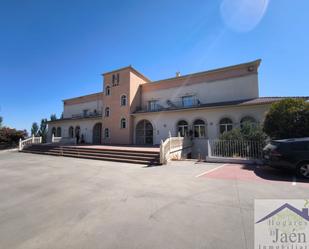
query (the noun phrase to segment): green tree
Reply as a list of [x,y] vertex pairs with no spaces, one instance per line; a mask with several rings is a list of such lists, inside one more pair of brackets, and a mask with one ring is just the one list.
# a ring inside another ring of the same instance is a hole
[[32,135],[36,136],[38,134],[39,128],[38,124],[35,122],[32,124],[31,131],[31,135]]
[[40,128],[38,133],[40,137],[41,135],[42,137],[42,141],[44,144],[47,140],[47,119],[42,119],[40,124]]
[[58,120],[57,119],[57,118],[56,114],[51,114],[50,119],[52,121]]
[[2,126],[3,118],[0,116],[0,129]]
[[265,133],[273,139],[295,138],[300,137],[309,137],[309,103],[302,99],[296,99],[288,98],[272,104],[270,109],[266,116],[264,123],[264,129]]

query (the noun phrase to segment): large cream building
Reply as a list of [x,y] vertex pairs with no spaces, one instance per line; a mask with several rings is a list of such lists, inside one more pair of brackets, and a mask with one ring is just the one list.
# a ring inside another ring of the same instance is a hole
[[258,69],[261,61],[257,60],[252,62],[181,76],[178,73],[175,77],[157,81],[152,81],[130,66],[103,74],[103,92],[63,100],[64,107],[62,119],[49,122],[49,138],[53,135],[60,137],[78,137],[80,141],[91,144],[121,144],[156,145],[168,137],[169,133],[174,136],[187,134],[193,136],[195,153],[206,146],[206,140],[217,138],[223,132],[239,126],[243,121],[262,122],[270,104],[281,99],[280,97],[259,97],[258,80]]

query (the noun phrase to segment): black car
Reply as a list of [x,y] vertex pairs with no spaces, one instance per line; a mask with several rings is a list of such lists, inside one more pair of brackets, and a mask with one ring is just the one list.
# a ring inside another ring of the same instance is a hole
[[274,140],[267,144],[263,150],[264,162],[268,165],[278,168],[283,168],[295,170],[297,174],[308,179],[309,179],[309,137],[305,138],[286,139],[280,140]]

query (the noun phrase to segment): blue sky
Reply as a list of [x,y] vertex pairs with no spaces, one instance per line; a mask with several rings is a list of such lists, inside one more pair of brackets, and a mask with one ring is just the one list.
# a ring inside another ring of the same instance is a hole
[[186,74],[249,61],[262,58],[259,76],[260,96],[284,96],[309,95],[308,77],[309,69],[309,14],[309,0],[269,0],[268,5],[266,0],[244,0],[190,0],[123,1],[69,0],[65,1],[55,0],[0,1],[0,116],[3,116],[5,125],[22,129],[30,129],[32,122],[37,121],[44,117],[49,118],[51,113],[62,114],[62,99],[101,91],[103,87],[101,73],[131,64],[152,80],[156,80],[174,76],[176,71]]

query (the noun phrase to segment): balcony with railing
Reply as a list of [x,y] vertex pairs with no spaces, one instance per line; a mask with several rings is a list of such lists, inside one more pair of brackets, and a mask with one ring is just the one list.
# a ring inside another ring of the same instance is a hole
[[69,120],[76,119],[93,118],[102,117],[102,111],[98,111],[88,112],[89,111],[85,112],[85,110],[83,113],[68,115],[62,115],[59,119],[55,120],[50,120],[53,121]]
[[136,109],[136,112],[155,112],[167,110],[171,110],[184,109],[197,107],[201,106],[201,102],[196,98],[188,99],[184,99],[184,98],[180,100],[166,100],[164,104],[164,105],[160,103],[159,102],[158,100],[157,103],[154,104],[149,102],[148,105],[140,106],[139,105]]
[[102,111],[95,111],[93,112],[85,112],[78,114],[72,114],[71,119],[89,118],[96,117],[102,117]]

